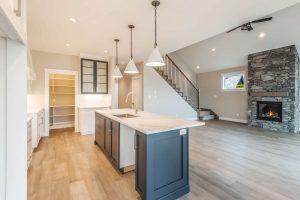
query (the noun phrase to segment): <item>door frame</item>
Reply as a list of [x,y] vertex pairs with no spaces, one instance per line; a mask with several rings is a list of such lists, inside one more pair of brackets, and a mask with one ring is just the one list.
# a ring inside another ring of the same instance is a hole
[[48,69],[45,69],[45,87],[44,100],[45,118],[45,131],[44,136],[49,136],[49,75],[52,74],[72,75],[76,76],[75,77],[75,132],[78,132],[79,129],[78,124],[78,91],[79,93],[78,88],[79,84],[78,79],[78,71],[70,70],[49,69]]
[[6,54],[6,41],[4,38],[0,38],[0,51],[1,49],[0,56],[0,110],[1,108],[0,117],[0,199],[6,199],[6,194],[5,196],[6,188],[6,167],[7,163],[6,159],[7,151],[7,141],[6,137],[7,132],[6,127],[6,119],[7,107],[6,100],[7,96],[6,87],[7,87],[6,82],[7,84],[6,59],[7,55]]
[[138,106],[140,110],[144,110],[144,94],[143,79],[143,75],[140,74],[132,77],[131,78],[131,84],[132,92],[133,90],[136,94],[138,92],[134,91],[133,87],[133,83],[134,81],[138,81],[142,84],[140,86],[142,91],[141,92],[140,97],[141,105],[138,105]]

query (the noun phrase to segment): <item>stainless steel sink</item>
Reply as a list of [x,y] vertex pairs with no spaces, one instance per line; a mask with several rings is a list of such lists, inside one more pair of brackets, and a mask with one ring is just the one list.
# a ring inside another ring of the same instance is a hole
[[131,118],[138,117],[138,116],[126,113],[127,114],[124,114],[112,115],[120,118]]

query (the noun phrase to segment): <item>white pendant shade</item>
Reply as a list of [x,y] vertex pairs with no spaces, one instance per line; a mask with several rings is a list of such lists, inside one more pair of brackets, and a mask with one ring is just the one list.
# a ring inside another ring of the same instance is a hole
[[114,78],[122,78],[123,76],[118,66],[119,65],[116,65],[113,71],[112,76]]
[[158,47],[155,47],[152,52],[147,62],[146,61],[146,66],[153,67],[158,67],[165,66],[165,63],[159,51]]
[[134,59],[130,59],[128,64],[127,65],[125,70],[124,73],[133,74],[139,73],[138,72],[138,70],[133,60]]

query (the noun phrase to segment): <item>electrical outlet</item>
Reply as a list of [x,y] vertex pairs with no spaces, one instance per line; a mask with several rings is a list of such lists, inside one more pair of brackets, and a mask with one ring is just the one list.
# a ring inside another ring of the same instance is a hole
[[180,131],[180,135],[186,135],[187,134],[187,130],[185,129],[181,129]]

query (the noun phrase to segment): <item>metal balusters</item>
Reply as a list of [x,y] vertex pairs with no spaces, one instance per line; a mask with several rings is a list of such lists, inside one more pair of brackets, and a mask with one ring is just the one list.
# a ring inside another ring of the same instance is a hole
[[185,75],[181,70],[168,55],[164,55],[165,66],[159,67],[158,69],[169,83],[181,96],[185,98],[188,103],[195,109],[199,109],[199,90]]

